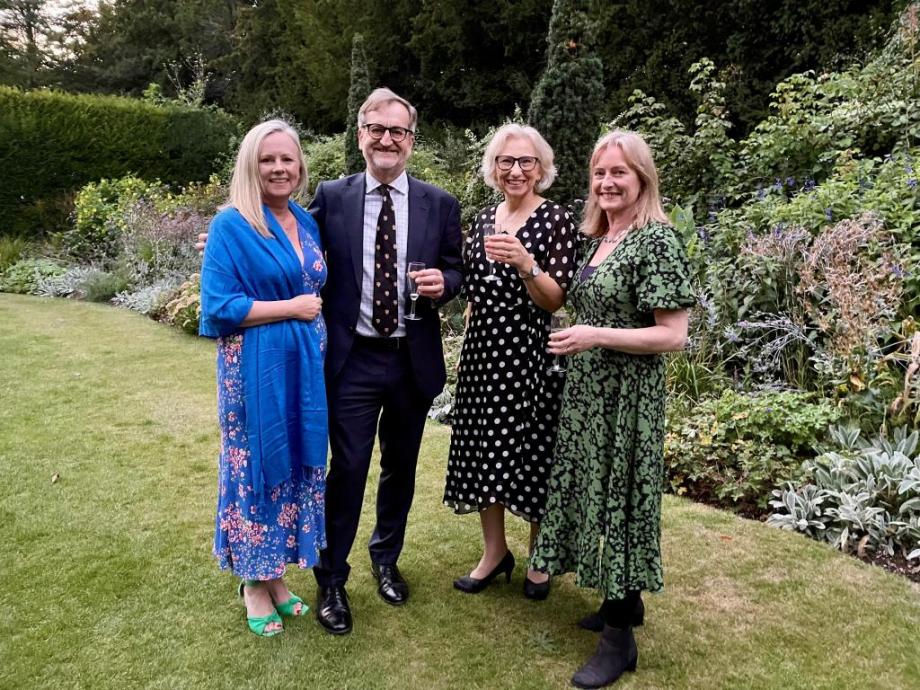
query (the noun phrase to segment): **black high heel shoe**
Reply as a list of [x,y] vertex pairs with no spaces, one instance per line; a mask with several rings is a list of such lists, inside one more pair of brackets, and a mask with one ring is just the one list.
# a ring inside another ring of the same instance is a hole
[[551,576],[544,583],[538,583],[531,581],[525,574],[525,579],[523,589],[525,597],[532,600],[545,600],[548,596],[551,586]]
[[515,560],[513,555],[509,550],[495,568],[489,573],[481,579],[474,578],[468,575],[456,579],[453,584],[454,588],[467,593],[473,594],[481,592],[484,589],[499,575],[504,573],[506,577],[506,583],[510,583],[513,570],[515,566]]

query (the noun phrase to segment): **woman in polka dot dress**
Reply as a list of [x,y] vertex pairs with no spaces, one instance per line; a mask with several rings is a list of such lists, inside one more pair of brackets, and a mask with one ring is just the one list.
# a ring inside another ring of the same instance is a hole
[[[467,331],[461,355],[444,502],[458,514],[479,512],[484,542],[484,553],[473,571],[453,582],[456,588],[469,594],[479,592],[501,573],[509,582],[515,561],[506,543],[504,522],[505,510],[531,522],[531,546],[545,508],[546,484],[553,452],[564,375],[547,372],[552,360],[546,351],[551,313],[561,307],[574,270],[576,228],[567,210],[539,195],[555,178],[552,149],[534,128],[511,124],[500,127],[487,147],[481,164],[485,183],[503,193],[504,201],[481,211],[469,232],[464,250]],[[544,599],[549,591],[549,576],[529,569],[523,588],[529,598]],[[483,229],[491,223],[498,232],[486,239]]]

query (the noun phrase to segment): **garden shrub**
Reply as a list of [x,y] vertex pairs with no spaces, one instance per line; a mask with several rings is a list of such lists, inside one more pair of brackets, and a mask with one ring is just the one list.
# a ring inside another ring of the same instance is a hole
[[[78,95],[47,91],[23,91],[0,85],[0,132],[4,133],[0,154],[0,231],[4,234],[29,235],[62,227],[67,206],[65,197],[91,181],[117,178],[131,173],[144,180],[160,179],[171,186],[207,180],[219,155],[224,152],[239,126],[233,117],[218,110],[169,104],[155,105],[144,101],[114,96]],[[57,219],[39,217],[41,213],[48,210],[57,212]],[[55,227],[37,224],[52,221]]]
[[73,225],[57,237],[62,250],[78,262],[88,263],[97,262],[108,262],[118,254],[120,237],[129,222],[125,214],[131,206],[142,199],[146,199],[162,208],[168,205],[170,195],[167,187],[158,181],[148,182],[132,175],[116,179],[105,179],[87,184],[75,195]]
[[99,272],[98,268],[82,266],[75,266],[66,269],[62,273],[41,278],[38,283],[35,293],[44,297],[60,297],[65,298],[70,297],[83,298],[83,285],[92,275]]
[[894,430],[892,440],[881,435],[867,442],[860,438],[859,429],[836,428],[831,433],[835,448],[803,464],[804,480],[788,484],[786,488],[773,490],[774,499],[770,503],[776,510],[767,520],[768,524],[785,529],[801,532],[815,539],[831,543],[837,548],[864,557],[868,554],[902,555],[908,560],[920,560],[920,455],[917,451],[919,431],[908,432],[904,426]]
[[155,312],[161,312],[163,303],[176,289],[181,284],[169,279],[165,279],[133,291],[126,290],[119,293],[111,301],[117,306],[135,311],[144,315],[153,316]]
[[21,259],[7,268],[0,277],[0,292],[6,292],[22,294],[37,294],[43,279],[63,274],[67,269],[50,259],[38,258]]
[[163,322],[174,326],[191,335],[198,335],[198,330],[201,310],[200,297],[200,274],[195,274],[190,277],[170,294],[163,299],[162,306],[151,313],[154,317]]
[[815,446],[823,437],[829,425],[837,421],[841,415],[831,404],[811,394],[793,391],[766,391],[756,394],[745,394],[726,389],[719,398],[706,399],[684,411],[672,406],[668,419],[664,457],[670,489],[675,493],[750,515],[759,515],[767,506],[772,488],[797,476],[803,459],[813,455]]
[[90,274],[83,282],[80,287],[83,299],[90,302],[109,302],[120,292],[124,291],[127,287],[127,280],[122,276],[115,273],[110,273],[102,271],[97,271]]
[[4,237],[0,236],[0,276],[6,268],[23,258],[28,248],[28,243],[24,238]]

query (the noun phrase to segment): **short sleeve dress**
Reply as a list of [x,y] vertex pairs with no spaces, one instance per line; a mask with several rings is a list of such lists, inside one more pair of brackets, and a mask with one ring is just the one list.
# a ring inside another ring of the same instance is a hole
[[[483,510],[497,503],[530,522],[540,521],[545,506],[546,484],[555,439],[563,375],[546,373],[551,363],[546,348],[551,315],[534,304],[515,268],[498,262],[492,266],[499,282],[484,281],[491,269],[484,253],[482,223],[495,221],[496,206],[480,211],[464,246],[465,295],[474,306],[461,353],[444,498],[444,503],[459,514]],[[571,281],[575,266],[575,227],[569,212],[551,201],[543,201],[516,234],[536,262],[565,290]]]
[[[577,585],[599,589],[608,599],[622,599],[629,590],[659,591],[664,586],[660,547],[660,521],[665,411],[665,363],[662,355],[636,355],[597,347],[569,357],[554,462],[549,480],[547,505],[531,563],[532,568],[556,574],[575,572]],[[578,323],[601,327],[638,328],[654,325],[653,309],[677,310],[694,304],[683,245],[672,228],[655,222],[630,232],[593,273],[582,278],[584,268],[597,249],[599,239],[589,243],[568,297]]]

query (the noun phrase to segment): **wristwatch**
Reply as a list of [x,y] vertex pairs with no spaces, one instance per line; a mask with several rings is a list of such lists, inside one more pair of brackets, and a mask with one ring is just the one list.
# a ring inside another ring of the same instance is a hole
[[519,271],[519,275],[523,280],[527,281],[532,280],[542,273],[542,271],[533,256],[531,254],[532,264],[529,270],[523,272]]

